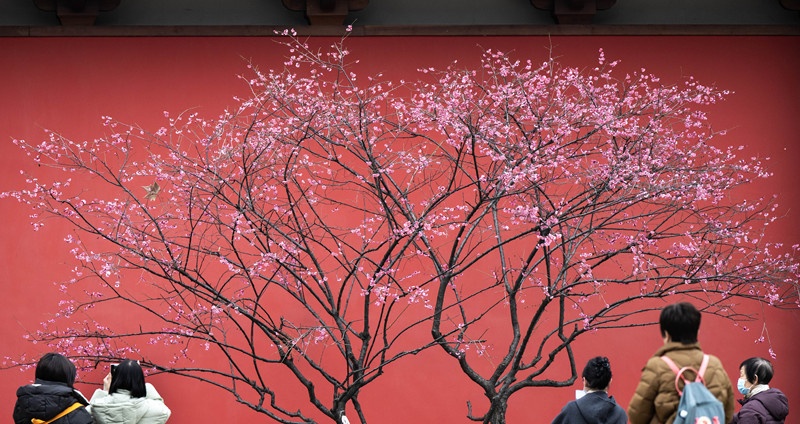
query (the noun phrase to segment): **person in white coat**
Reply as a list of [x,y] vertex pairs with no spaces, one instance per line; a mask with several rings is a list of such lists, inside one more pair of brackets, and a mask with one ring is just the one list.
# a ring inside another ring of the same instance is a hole
[[145,382],[144,374],[138,361],[126,360],[115,367],[113,366],[110,374],[105,377],[103,389],[97,389],[91,399],[89,408],[97,424],[165,424],[172,413],[153,385]]

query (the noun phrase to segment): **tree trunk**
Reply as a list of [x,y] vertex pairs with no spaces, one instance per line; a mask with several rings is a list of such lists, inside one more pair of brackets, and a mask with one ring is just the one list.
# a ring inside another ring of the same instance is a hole
[[484,421],[485,424],[506,424],[506,417],[508,397],[507,395],[498,394],[492,401],[492,405],[485,418]]

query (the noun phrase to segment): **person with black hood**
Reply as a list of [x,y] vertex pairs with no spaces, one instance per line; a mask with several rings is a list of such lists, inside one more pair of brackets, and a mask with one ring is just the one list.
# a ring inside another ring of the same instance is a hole
[[744,395],[744,399],[739,401],[742,405],[740,411],[734,415],[732,424],[783,424],[788,414],[788,401],[786,397],[779,389],[771,388],[768,384],[773,376],[773,366],[768,360],[758,357],[746,359],[740,366],[740,377],[737,384],[739,392]]
[[589,360],[582,373],[582,377],[585,395],[568,403],[551,424],[627,424],[627,416],[624,409],[617,404],[613,397],[608,395],[608,390],[612,377],[611,367],[608,358],[599,356]]
[[76,376],[76,368],[69,359],[57,353],[47,353],[38,361],[35,372],[35,383],[19,387],[17,391],[17,400],[14,408],[13,417],[15,424],[94,424],[93,416],[84,408],[89,403],[85,397],[73,387]]

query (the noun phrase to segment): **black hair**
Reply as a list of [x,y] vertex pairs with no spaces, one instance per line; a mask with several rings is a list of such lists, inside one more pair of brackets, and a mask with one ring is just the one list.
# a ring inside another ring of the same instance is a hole
[[130,392],[131,397],[138,398],[145,397],[146,393],[145,380],[144,374],[137,360],[126,360],[119,363],[112,374],[112,378],[109,389],[109,394],[113,394],[119,390],[126,390]]
[[47,353],[40,358],[37,364],[35,371],[35,378],[38,379],[53,382],[66,383],[69,387],[73,387],[76,376],[76,367],[69,359],[62,355],[57,353]]
[[609,360],[605,357],[598,356],[593,358],[588,361],[582,373],[582,377],[586,380],[586,387],[593,390],[604,390],[609,386],[612,376],[612,374]]
[[687,344],[696,343],[701,319],[701,314],[691,303],[685,302],[675,303],[662,309],[659,321],[662,337],[668,334],[672,341]]
[[771,380],[773,376],[773,366],[769,360],[759,357],[753,357],[746,360],[740,365],[740,369],[744,368],[746,378],[749,383],[768,384]]

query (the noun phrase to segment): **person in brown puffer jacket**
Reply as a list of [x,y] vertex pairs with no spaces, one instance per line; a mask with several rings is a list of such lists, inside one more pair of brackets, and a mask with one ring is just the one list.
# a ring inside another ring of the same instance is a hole
[[[627,412],[630,424],[650,424],[655,423],[672,424],[675,418],[680,398],[675,386],[675,374],[660,356],[666,355],[680,367],[700,368],[704,353],[696,340],[702,315],[691,303],[683,302],[662,308],[659,321],[661,333],[665,344],[649,359],[642,372],[641,379],[631,400]],[[713,395],[723,403],[726,424],[732,421],[734,411],[734,396],[732,384],[720,360],[713,355],[709,355],[709,362],[703,378],[706,386]]]

